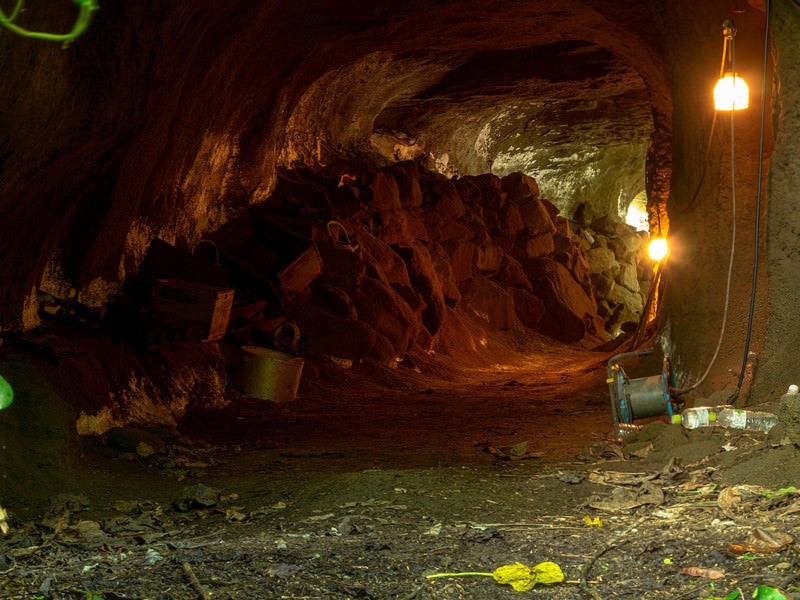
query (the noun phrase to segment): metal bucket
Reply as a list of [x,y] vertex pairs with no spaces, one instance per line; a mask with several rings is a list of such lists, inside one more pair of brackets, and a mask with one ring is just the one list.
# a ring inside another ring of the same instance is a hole
[[276,402],[288,402],[296,398],[304,364],[304,360],[286,353],[255,346],[243,346],[244,359],[237,372],[237,381],[246,396]]

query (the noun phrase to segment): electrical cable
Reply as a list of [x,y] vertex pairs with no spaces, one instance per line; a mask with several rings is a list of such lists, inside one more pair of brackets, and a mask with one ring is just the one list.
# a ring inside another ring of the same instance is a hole
[[[718,357],[721,347],[727,322],[730,299],[730,291],[734,261],[736,237],[736,195],[735,172],[735,137],[734,118],[735,110],[730,111],[731,182],[732,224],[731,245],[726,285],[723,313],[717,345],[710,361],[704,373],[693,384],[686,388],[671,391],[675,397],[691,392],[695,389],[706,379]],[[730,42],[731,63],[732,71],[735,72],[735,50],[732,36]],[[723,49],[723,62],[728,40],[726,36],[726,42]]]
[[[700,191],[704,182],[710,155],[711,145],[715,131],[717,119],[717,111],[714,109],[709,135],[706,146],[706,150],[702,166],[702,170],[697,185],[693,194],[686,206],[685,213],[693,210],[699,197]],[[725,35],[723,38],[723,47],[721,61],[718,78],[722,78],[725,72],[725,68],[727,55],[729,38]],[[733,41],[731,37],[731,46]]]
[[695,190],[690,200],[687,204],[686,208],[684,212],[688,212],[693,210],[699,197],[699,194],[704,181],[710,156],[711,144],[715,130],[717,118],[717,111],[715,110],[713,114],[712,122],[706,147],[706,153],[703,162],[702,170]]
[[751,340],[756,296],[759,259],[760,219],[762,197],[763,163],[765,128],[766,100],[769,37],[771,0],[765,0],[764,51],[763,55],[761,101],[758,165],[756,201],[755,217],[754,254],[750,302],[745,344],[742,363],[736,388],[741,389],[749,357],[749,351]]
[[17,0],[16,4],[10,15],[6,15],[2,9],[0,9],[0,24],[21,36],[25,37],[50,41],[58,41],[67,44],[75,39],[85,32],[89,25],[93,14],[99,7],[97,0],[73,0],[79,7],[79,13],[75,23],[71,31],[65,34],[56,34],[44,32],[33,31],[20,27],[13,22],[19,15],[23,8],[24,0]]

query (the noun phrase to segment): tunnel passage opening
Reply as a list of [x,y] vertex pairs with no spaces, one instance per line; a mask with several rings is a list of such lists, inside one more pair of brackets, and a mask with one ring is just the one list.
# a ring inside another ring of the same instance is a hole
[[647,199],[646,192],[643,190],[634,197],[629,203],[625,212],[625,221],[628,225],[633,227],[638,231],[645,231],[649,232],[649,214],[647,208]]

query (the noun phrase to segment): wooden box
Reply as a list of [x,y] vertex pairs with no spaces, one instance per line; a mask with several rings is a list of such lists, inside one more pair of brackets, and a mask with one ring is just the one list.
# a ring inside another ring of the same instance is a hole
[[154,285],[151,300],[152,307],[160,316],[166,325],[186,332],[188,337],[205,341],[212,341],[220,339],[225,335],[227,329],[234,298],[235,290],[190,282],[178,279],[158,279]]
[[278,272],[278,277],[281,285],[281,289],[286,293],[299,293],[309,286],[314,280],[321,276],[323,269],[322,261],[318,251],[314,245],[310,245],[291,262]]

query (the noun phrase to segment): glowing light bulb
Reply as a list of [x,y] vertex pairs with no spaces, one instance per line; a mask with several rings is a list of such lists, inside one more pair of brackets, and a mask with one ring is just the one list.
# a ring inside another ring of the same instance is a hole
[[654,238],[650,243],[648,247],[648,253],[651,259],[657,262],[662,260],[666,257],[668,250],[668,245],[665,238]]
[[749,90],[747,84],[741,77],[734,73],[729,72],[719,79],[714,89],[714,101],[716,110],[725,110],[725,111],[746,109],[749,105]]

